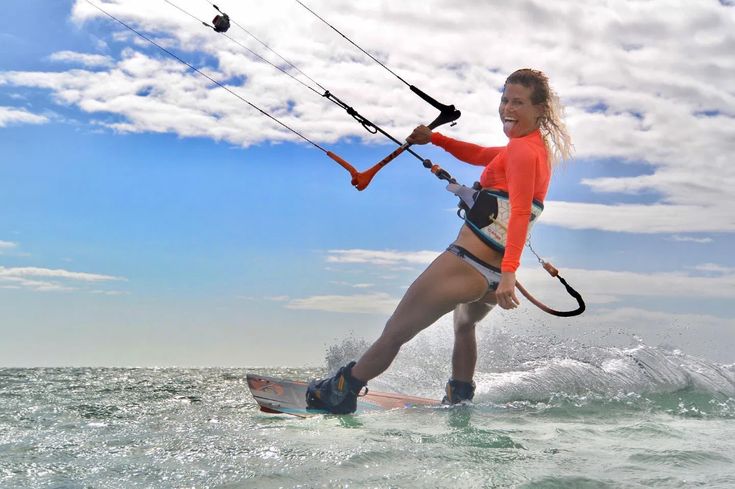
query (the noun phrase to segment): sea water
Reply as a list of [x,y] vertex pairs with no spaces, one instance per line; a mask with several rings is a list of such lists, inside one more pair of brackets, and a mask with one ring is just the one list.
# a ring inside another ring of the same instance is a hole
[[[367,344],[349,339],[329,347],[324,368],[76,368],[0,369],[0,488],[535,488],[735,488],[735,366],[718,364],[677,351],[640,344],[625,348],[587,346],[577,342],[499,334],[482,340],[475,403],[466,406],[412,408],[348,416],[318,416],[306,419],[261,413],[249,394],[245,380],[245,372],[304,379],[321,376],[360,353]],[[447,377],[450,340],[423,337],[408,345],[388,372],[370,384],[373,389],[440,398]]]

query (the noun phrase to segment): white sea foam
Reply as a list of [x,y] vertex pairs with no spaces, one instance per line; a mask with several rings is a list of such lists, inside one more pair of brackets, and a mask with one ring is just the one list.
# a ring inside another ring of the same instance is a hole
[[[553,336],[534,336],[518,335],[499,330],[480,335],[478,339],[479,358],[475,378],[477,385],[476,402],[504,403],[521,400],[542,401],[557,395],[594,395],[610,398],[628,393],[645,395],[664,394],[687,390],[724,398],[735,398],[735,365],[724,365],[659,346],[651,346],[640,343],[630,348],[588,345],[574,339],[563,339]],[[444,384],[451,373],[452,330],[445,322],[423,332],[405,346],[389,370],[370,383],[373,388],[434,397],[441,396]],[[330,347],[327,356],[327,368],[332,372],[352,359],[356,359],[370,346],[366,340],[352,337]]]

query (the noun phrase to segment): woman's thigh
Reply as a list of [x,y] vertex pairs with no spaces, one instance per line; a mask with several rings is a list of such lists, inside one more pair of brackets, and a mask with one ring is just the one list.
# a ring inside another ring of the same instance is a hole
[[455,309],[457,305],[486,299],[487,282],[483,276],[453,254],[445,252],[440,255],[416,280],[409,288],[386,325],[383,335],[390,335],[403,342],[407,341],[441,317]]

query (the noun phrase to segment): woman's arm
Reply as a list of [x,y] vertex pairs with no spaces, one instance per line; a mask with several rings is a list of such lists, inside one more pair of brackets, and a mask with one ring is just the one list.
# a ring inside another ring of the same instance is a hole
[[491,162],[504,147],[484,147],[470,143],[464,142],[447,137],[439,133],[433,131],[426,126],[420,125],[413,130],[412,134],[405,140],[411,144],[426,144],[430,142],[444,149],[460,160],[471,164],[485,166]]
[[474,165],[485,166],[489,164],[499,153],[505,147],[485,147],[474,144],[461,141],[445,136],[438,132],[434,132],[431,137],[431,142],[436,145],[444,149],[455,157],[460,160]]
[[530,218],[536,178],[536,155],[526,142],[512,139],[509,144],[505,169],[511,210],[509,220],[505,251],[501,265],[501,272],[515,272],[519,266],[522,252],[526,241]]
[[512,309],[518,306],[520,302],[515,294],[516,277],[514,272],[518,269],[528,230],[535,183],[536,163],[536,156],[526,143],[514,139],[509,143],[505,169],[511,210],[509,219],[505,250],[501,264],[501,279],[496,291],[496,301],[503,309]]

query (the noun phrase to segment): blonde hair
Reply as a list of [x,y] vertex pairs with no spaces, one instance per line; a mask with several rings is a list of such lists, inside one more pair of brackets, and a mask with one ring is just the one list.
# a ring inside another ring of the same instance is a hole
[[564,109],[557,94],[550,87],[548,77],[541,71],[530,69],[520,69],[511,74],[506,80],[504,84],[519,84],[532,90],[531,101],[534,105],[543,104],[543,114],[539,122],[540,130],[547,148],[549,163],[552,167],[561,161],[570,159],[573,151],[573,145],[564,122]]

